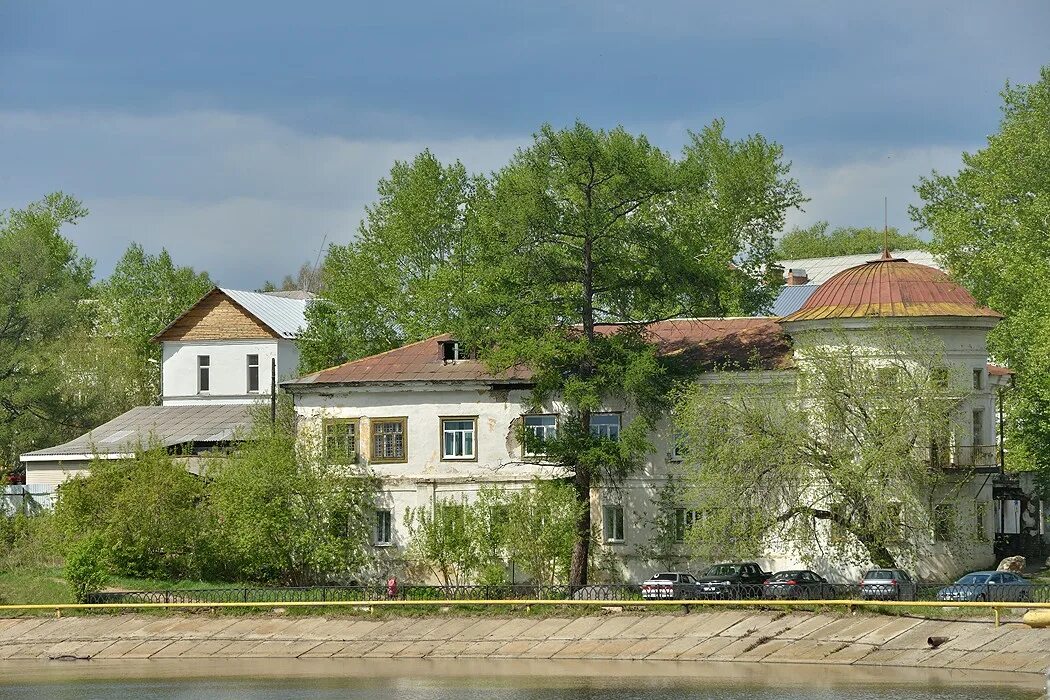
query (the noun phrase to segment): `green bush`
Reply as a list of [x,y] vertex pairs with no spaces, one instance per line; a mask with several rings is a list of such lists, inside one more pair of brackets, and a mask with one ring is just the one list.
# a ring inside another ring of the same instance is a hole
[[65,577],[72,590],[77,602],[84,602],[89,594],[101,590],[108,580],[105,549],[98,537],[90,537],[80,541],[72,547],[68,554],[65,569]]

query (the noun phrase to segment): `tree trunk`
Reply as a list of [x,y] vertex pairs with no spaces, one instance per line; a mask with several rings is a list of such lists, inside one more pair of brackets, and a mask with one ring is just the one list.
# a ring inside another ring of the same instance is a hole
[[588,580],[589,553],[591,537],[591,513],[590,500],[591,478],[589,471],[578,466],[573,482],[577,503],[581,505],[581,510],[576,523],[576,540],[574,545],[569,576],[569,584],[573,587],[587,586]]
[[[575,587],[588,585],[589,555],[591,535],[591,508],[590,503],[592,476],[590,469],[575,464],[574,485],[577,503],[581,509],[576,525],[576,540],[574,545],[569,578],[570,586]],[[590,354],[593,350],[594,332],[594,272],[592,231],[587,230],[582,247],[582,271],[581,280],[582,290],[581,319],[584,336],[588,345],[588,352],[583,355],[578,370],[580,378],[586,381],[593,377],[594,367]],[[594,166],[591,162],[590,182],[584,187],[587,210],[593,207],[592,191],[595,174]],[[590,410],[581,410],[580,415],[580,427],[585,436],[590,431]]]

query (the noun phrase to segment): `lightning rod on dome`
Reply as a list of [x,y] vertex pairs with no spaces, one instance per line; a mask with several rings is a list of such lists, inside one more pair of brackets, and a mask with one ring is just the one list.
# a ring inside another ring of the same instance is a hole
[[884,197],[884,244],[881,259],[884,260],[891,260],[888,229],[888,197]]

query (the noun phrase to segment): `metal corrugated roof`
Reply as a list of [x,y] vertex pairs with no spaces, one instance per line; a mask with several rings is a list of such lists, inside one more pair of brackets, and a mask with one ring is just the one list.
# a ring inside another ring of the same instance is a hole
[[293,298],[262,293],[220,288],[219,290],[260,320],[283,338],[294,339],[305,329],[307,324],[305,314],[309,299]]
[[[785,269],[802,269],[806,271],[808,278],[808,285],[820,285],[838,273],[878,258],[879,253],[869,253],[865,254],[788,260],[781,261],[777,263]],[[894,258],[903,258],[910,262],[934,268],[941,269],[931,253],[923,250],[893,251]]]
[[813,293],[819,289],[819,285],[815,284],[808,284],[804,285],[786,285],[781,288],[771,308],[771,315],[777,317],[782,317],[797,311]]
[[799,310],[783,318],[785,322],[812,320],[876,317],[980,317],[1001,318],[1000,314],[989,308],[978,304],[969,292],[938,269],[909,262],[901,258],[884,258],[855,266],[839,273],[818,288]]
[[201,404],[178,406],[142,406],[136,407],[87,433],[67,443],[24,454],[22,458],[88,454],[110,455],[133,453],[136,449],[160,445],[166,447],[187,443],[212,443],[231,439],[238,430],[249,428],[251,423],[250,405],[224,404]]

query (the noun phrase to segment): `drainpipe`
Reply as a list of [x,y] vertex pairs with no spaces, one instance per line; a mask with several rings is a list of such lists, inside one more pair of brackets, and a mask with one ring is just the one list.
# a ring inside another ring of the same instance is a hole
[[277,400],[276,393],[276,372],[277,368],[276,363],[276,357],[271,359],[271,385],[270,408],[271,425],[275,427],[276,419],[276,404]]

